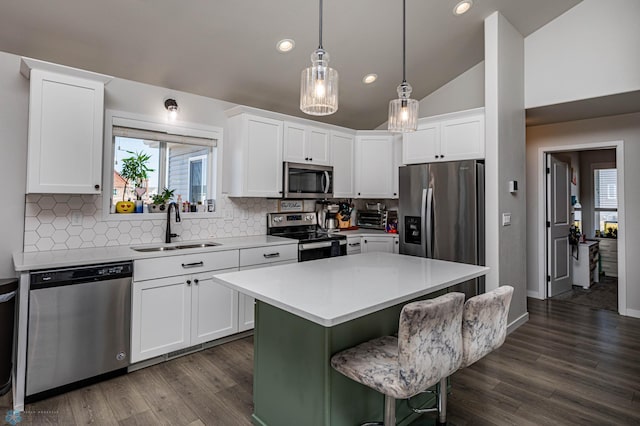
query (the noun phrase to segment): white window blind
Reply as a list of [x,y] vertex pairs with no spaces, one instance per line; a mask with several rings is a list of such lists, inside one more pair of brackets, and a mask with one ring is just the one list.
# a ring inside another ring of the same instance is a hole
[[199,137],[179,135],[161,132],[137,129],[119,126],[113,126],[112,134],[115,138],[117,136],[152,141],[161,141],[165,142],[185,144],[217,147],[217,141],[213,139]]
[[594,171],[594,207],[597,209],[617,209],[618,200],[617,199],[617,169],[598,169]]

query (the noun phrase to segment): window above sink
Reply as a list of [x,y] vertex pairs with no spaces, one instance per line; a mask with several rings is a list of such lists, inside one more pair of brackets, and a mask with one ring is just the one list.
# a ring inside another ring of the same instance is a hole
[[[183,212],[188,217],[218,217],[215,200],[221,193],[220,176],[222,158],[219,152],[222,141],[222,129],[218,128],[187,123],[163,123],[149,118],[121,112],[107,111],[105,128],[103,214],[105,220],[147,220],[163,218],[157,212],[163,213],[165,209],[151,208],[153,196],[162,193],[165,187],[174,192],[170,201],[178,201],[178,196],[183,203],[188,202],[196,209]],[[132,179],[126,172],[125,163],[131,159],[136,159],[145,164],[146,171],[146,179]],[[131,201],[118,210],[125,211],[134,207],[137,198],[144,206],[143,213],[116,213],[116,203],[120,201]]]

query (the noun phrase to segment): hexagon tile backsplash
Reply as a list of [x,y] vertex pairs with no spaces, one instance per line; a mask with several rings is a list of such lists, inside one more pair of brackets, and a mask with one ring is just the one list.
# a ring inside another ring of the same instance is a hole
[[[144,220],[104,220],[102,209],[102,197],[91,195],[46,195],[28,194],[26,198],[25,219],[24,252],[31,252],[96,247],[158,243],[164,242],[166,219],[166,215],[158,214],[158,219]],[[277,207],[277,200],[249,198],[235,199],[225,197],[216,201],[217,210],[222,212],[222,218],[190,218],[188,214],[183,215],[180,223],[172,222],[172,231],[180,235],[173,241],[184,241],[239,236],[266,235],[266,213],[276,211]],[[79,224],[71,224],[74,216],[78,218]]]

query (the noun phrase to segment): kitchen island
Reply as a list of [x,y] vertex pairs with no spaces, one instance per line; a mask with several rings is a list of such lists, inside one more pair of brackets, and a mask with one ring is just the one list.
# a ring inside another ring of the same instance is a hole
[[[213,276],[215,281],[256,299],[256,321],[254,343],[254,424],[276,426],[296,425],[349,426],[367,421],[382,420],[383,396],[375,391],[350,380],[333,370],[330,365],[331,356],[337,352],[374,338],[397,333],[399,315],[403,305],[412,300],[435,297],[445,292],[448,287],[487,274],[488,268],[484,267],[388,253],[368,253],[356,255],[337,257],[270,268],[229,273]],[[408,424],[415,418],[406,405],[406,401],[397,401],[398,425]],[[434,403],[429,395],[417,398],[414,404],[423,406]]]

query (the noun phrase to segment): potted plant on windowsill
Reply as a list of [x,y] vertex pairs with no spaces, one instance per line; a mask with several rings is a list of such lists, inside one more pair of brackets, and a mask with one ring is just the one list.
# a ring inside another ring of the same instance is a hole
[[[143,183],[148,179],[148,173],[154,171],[147,164],[151,157],[148,153],[141,152],[125,151],[133,156],[122,159],[122,166],[120,174],[125,181],[125,185],[123,191],[123,200],[116,203],[116,213],[131,213],[135,211],[135,202],[130,199],[126,201],[127,195],[127,189],[132,182],[136,188],[141,187]],[[136,199],[141,202],[141,196],[146,190],[144,191],[135,191]]]
[[166,211],[166,203],[172,198],[175,191],[168,188],[164,188],[162,192],[158,194],[151,195],[152,200],[152,204],[149,205],[149,212],[154,213],[161,213]]

